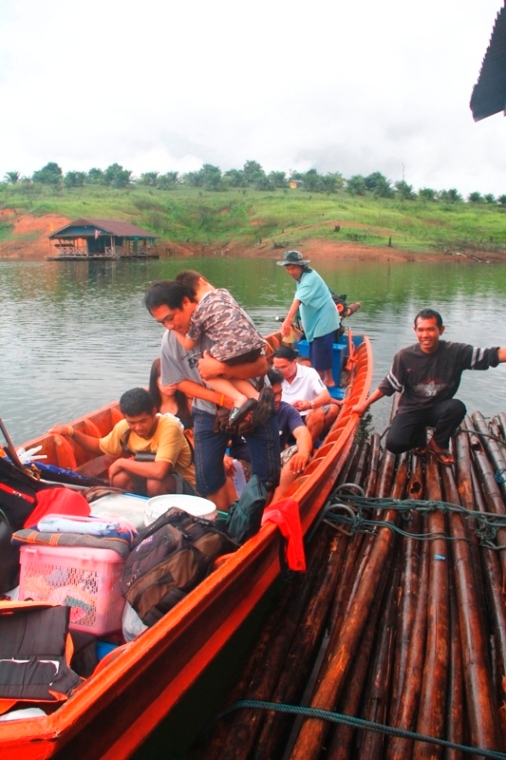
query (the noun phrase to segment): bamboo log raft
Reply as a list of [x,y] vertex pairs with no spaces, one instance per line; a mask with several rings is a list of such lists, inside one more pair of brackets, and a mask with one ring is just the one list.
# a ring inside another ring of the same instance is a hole
[[[247,683],[235,690],[229,702],[244,699],[318,708],[374,722],[374,730],[317,717],[260,710],[250,706],[219,720],[206,742],[201,758],[320,760],[462,758],[488,751],[490,757],[506,757],[506,414],[487,421],[478,413],[466,419],[452,443],[456,465],[444,468],[432,458],[410,453],[397,458],[383,450],[378,434],[355,446],[331,497],[332,506],[307,549],[310,561],[307,579],[295,581],[297,596],[295,625],[288,598],[278,605],[268,626],[270,641],[261,643],[270,653],[267,663],[252,655],[258,669],[254,676],[249,665]],[[428,741],[428,737],[453,743],[448,749]],[[390,727],[417,734],[391,735]]]

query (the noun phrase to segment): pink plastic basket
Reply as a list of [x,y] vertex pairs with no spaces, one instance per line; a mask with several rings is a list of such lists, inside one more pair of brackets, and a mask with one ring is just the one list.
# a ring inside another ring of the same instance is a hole
[[101,635],[121,630],[122,615],[125,603],[120,590],[119,582],[124,563],[119,554],[113,550],[79,546],[73,547],[35,545],[20,547],[20,577],[19,600],[50,601],[71,607],[70,624],[71,629],[84,631],[97,635]]

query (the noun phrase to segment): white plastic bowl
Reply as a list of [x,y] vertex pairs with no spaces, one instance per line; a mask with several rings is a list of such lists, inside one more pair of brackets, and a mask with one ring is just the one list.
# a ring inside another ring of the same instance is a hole
[[215,504],[211,501],[207,499],[190,495],[182,494],[167,494],[150,498],[145,507],[145,526],[150,524],[172,507],[177,507],[196,517],[201,517],[210,520],[214,520],[217,515]]

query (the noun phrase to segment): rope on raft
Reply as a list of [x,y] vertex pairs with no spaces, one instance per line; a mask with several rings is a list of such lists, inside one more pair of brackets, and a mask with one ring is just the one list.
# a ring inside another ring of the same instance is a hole
[[506,472],[506,468],[501,468],[500,470],[496,471],[494,478],[498,484],[506,483],[506,479],[503,475],[504,472]]
[[[392,522],[374,519],[364,516],[364,511],[392,509],[396,511],[402,515],[405,521],[409,521],[413,511],[427,514],[438,510],[447,513],[457,512],[461,514],[469,521],[474,521],[476,525],[469,524],[469,529],[473,530],[482,545],[490,549],[499,550],[506,548],[493,543],[499,529],[506,527],[506,515],[470,510],[456,504],[434,500],[414,500],[410,499],[400,500],[388,498],[368,498],[361,496],[347,495],[341,492],[347,485],[343,484],[340,488],[339,496],[335,492],[330,498],[323,512],[322,517],[326,522],[342,524],[349,527],[350,533],[359,532],[375,533],[379,527],[386,527],[397,533],[406,537],[418,540],[431,540],[437,537],[449,540],[468,540],[449,536],[444,533],[427,533],[415,534],[403,530]],[[339,508],[343,513],[335,513]]]
[[240,700],[222,710],[213,720],[207,731],[221,718],[234,711],[247,708],[251,709],[266,710],[303,716],[346,725],[398,737],[424,742],[441,746],[445,748],[458,750],[464,753],[496,760],[506,760],[506,753],[468,746],[411,731],[393,727],[348,715],[321,709],[257,700]]

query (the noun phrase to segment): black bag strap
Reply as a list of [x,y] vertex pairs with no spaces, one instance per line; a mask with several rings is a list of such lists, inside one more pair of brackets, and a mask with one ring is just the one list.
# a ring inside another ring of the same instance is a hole
[[130,438],[131,430],[132,429],[128,428],[120,435],[120,441],[122,450],[125,455],[134,455],[134,453],[128,446],[128,442]]
[[[120,439],[121,447],[124,454],[135,455],[135,453],[127,446],[130,438],[131,430],[132,429],[128,428],[121,434]],[[194,463],[194,447],[193,442],[190,437],[187,430],[182,430],[183,434],[186,441],[190,449],[191,457],[190,465]]]
[[138,534],[131,544],[131,550],[140,544],[144,540],[166,525],[169,524],[179,530],[179,526],[178,523],[182,523],[184,518],[187,514],[180,510],[177,510],[177,514],[171,509],[159,517],[152,523],[147,526],[141,531]]

